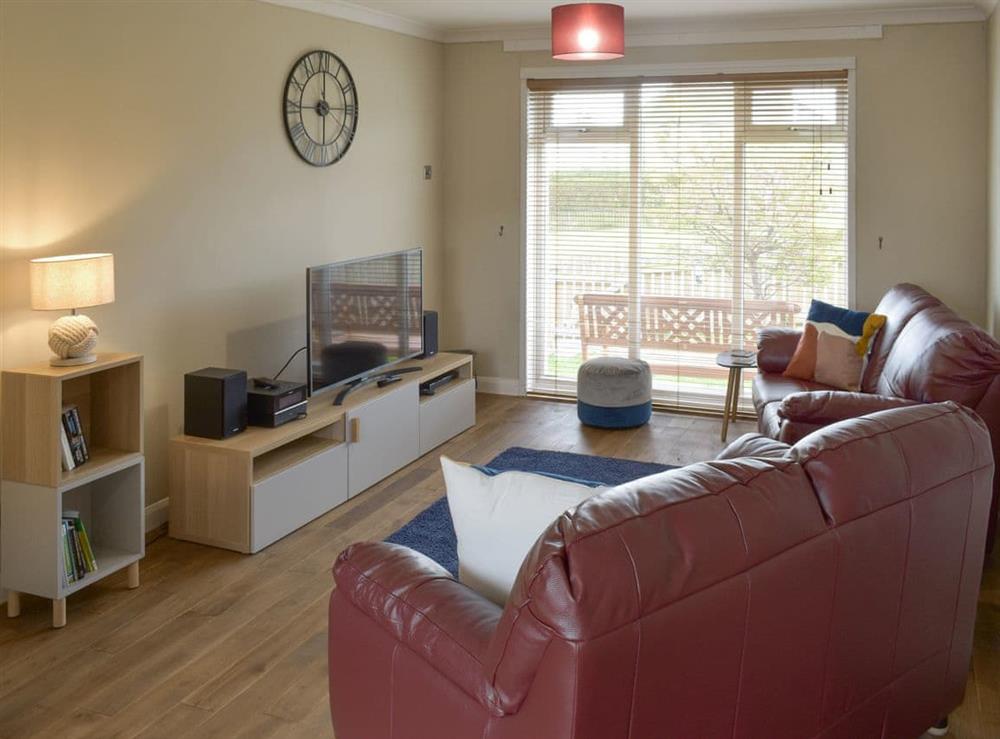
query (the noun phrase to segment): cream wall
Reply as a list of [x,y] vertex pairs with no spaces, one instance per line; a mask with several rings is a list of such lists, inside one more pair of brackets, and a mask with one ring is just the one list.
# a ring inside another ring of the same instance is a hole
[[1000,273],[1000,12],[995,10],[987,23],[988,115],[988,246],[989,256],[988,325],[991,332],[996,336],[1000,335]]
[[[882,40],[871,40],[631,49],[624,60],[626,64],[831,57],[857,57],[857,100],[856,199],[857,207],[857,305],[871,309],[888,287],[903,280],[922,284],[974,322],[986,322],[986,106],[985,23],[886,27]],[[517,378],[519,365],[520,177],[519,68],[564,65],[541,53],[504,53],[499,44],[473,43],[445,47],[446,106],[445,195],[446,304],[444,333],[450,342],[477,349],[479,373],[498,378]],[[876,246],[879,235],[884,236],[884,250]],[[505,225],[505,236],[497,237],[499,225]]]
[[[37,256],[99,250],[116,254],[116,303],[87,310],[102,328],[100,349],[142,352],[145,356],[147,504],[166,495],[166,439],[181,430],[183,373],[208,365],[246,367],[252,374],[273,374],[304,339],[304,271],[307,265],[419,245],[425,248],[427,306],[442,307],[443,191],[440,177],[424,182],[422,166],[443,164],[444,53],[442,45],[327,17],[252,1],[0,2],[0,116],[0,207],[2,364],[7,368],[47,358],[46,327],[57,315],[28,310],[27,259]],[[343,161],[322,170],[304,164],[291,149],[284,131],[280,105],[287,73],[300,54],[315,48],[330,49],[349,64],[359,91],[359,126],[355,142]]]
[[[102,348],[145,353],[149,502],[165,495],[165,440],[180,429],[182,373],[209,364],[245,367],[253,374],[271,374],[303,340],[303,268],[308,264],[416,245],[426,249],[427,305],[442,309],[443,346],[476,349],[480,374],[514,381],[519,368],[520,180],[520,67],[556,66],[544,53],[504,53],[496,42],[445,46],[301,11],[245,0],[222,2],[0,2],[0,249],[0,360],[5,368],[46,357],[45,328],[55,315],[28,311],[26,260],[41,255],[100,249],[116,253],[118,300],[89,311],[102,327]],[[901,279],[922,283],[977,323],[987,321],[987,131],[985,23],[886,27],[883,40],[631,49],[625,63],[836,57],[857,58],[857,294],[860,307],[872,307],[886,288]],[[285,139],[278,104],[287,71],[297,55],[311,48],[329,48],[348,61],[359,87],[360,122],[357,140],[345,160],[325,170],[299,162]],[[422,164],[435,164],[435,179],[423,181]],[[989,45],[996,72],[996,32]]]

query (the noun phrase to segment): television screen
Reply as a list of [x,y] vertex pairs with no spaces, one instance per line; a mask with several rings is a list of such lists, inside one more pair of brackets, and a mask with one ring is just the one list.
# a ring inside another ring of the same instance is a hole
[[309,268],[307,272],[307,301],[309,390],[313,393],[339,385],[421,354],[422,348],[422,249],[410,250]]

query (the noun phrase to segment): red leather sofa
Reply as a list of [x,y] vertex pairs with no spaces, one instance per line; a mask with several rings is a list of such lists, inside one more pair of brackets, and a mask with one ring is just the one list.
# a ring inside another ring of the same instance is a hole
[[619,486],[568,511],[543,534],[523,564],[506,607],[501,609],[458,582],[434,562],[406,548],[384,543],[354,544],[335,563],[329,622],[329,690],[336,739],[913,739],[961,703],[969,669],[993,470],[989,435],[978,416],[952,402],[891,410],[829,426],[793,447],[754,434],[737,440],[718,458]]
[[[798,330],[770,328],[760,331],[757,358],[759,370],[753,385],[753,398],[761,434],[792,444],[826,424],[882,410],[918,403],[956,401],[978,412],[990,430],[994,457],[1000,456],[1000,346],[987,332],[960,318],[939,300],[915,284],[899,284],[888,291],[874,311],[887,317],[886,324],[876,337],[865,368],[859,393],[845,392],[817,383],[782,376],[802,335]],[[994,482],[987,547],[992,549],[1000,497],[1000,478]]]

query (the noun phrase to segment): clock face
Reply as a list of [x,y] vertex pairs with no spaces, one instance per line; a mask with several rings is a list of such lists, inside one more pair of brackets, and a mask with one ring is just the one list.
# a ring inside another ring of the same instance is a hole
[[283,104],[286,129],[292,145],[303,160],[314,166],[327,166],[341,159],[351,145],[356,131],[358,112],[357,92],[350,71],[337,56],[328,51],[316,50],[303,55],[292,68],[286,85]]

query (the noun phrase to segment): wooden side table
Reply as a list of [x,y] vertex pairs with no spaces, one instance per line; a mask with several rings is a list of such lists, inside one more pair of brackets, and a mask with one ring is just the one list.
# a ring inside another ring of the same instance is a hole
[[730,420],[736,420],[737,411],[742,385],[742,370],[756,368],[755,357],[744,359],[734,357],[730,351],[718,353],[716,361],[720,367],[728,368],[729,372],[725,402],[723,410],[723,420],[721,434],[721,441],[726,442]]

